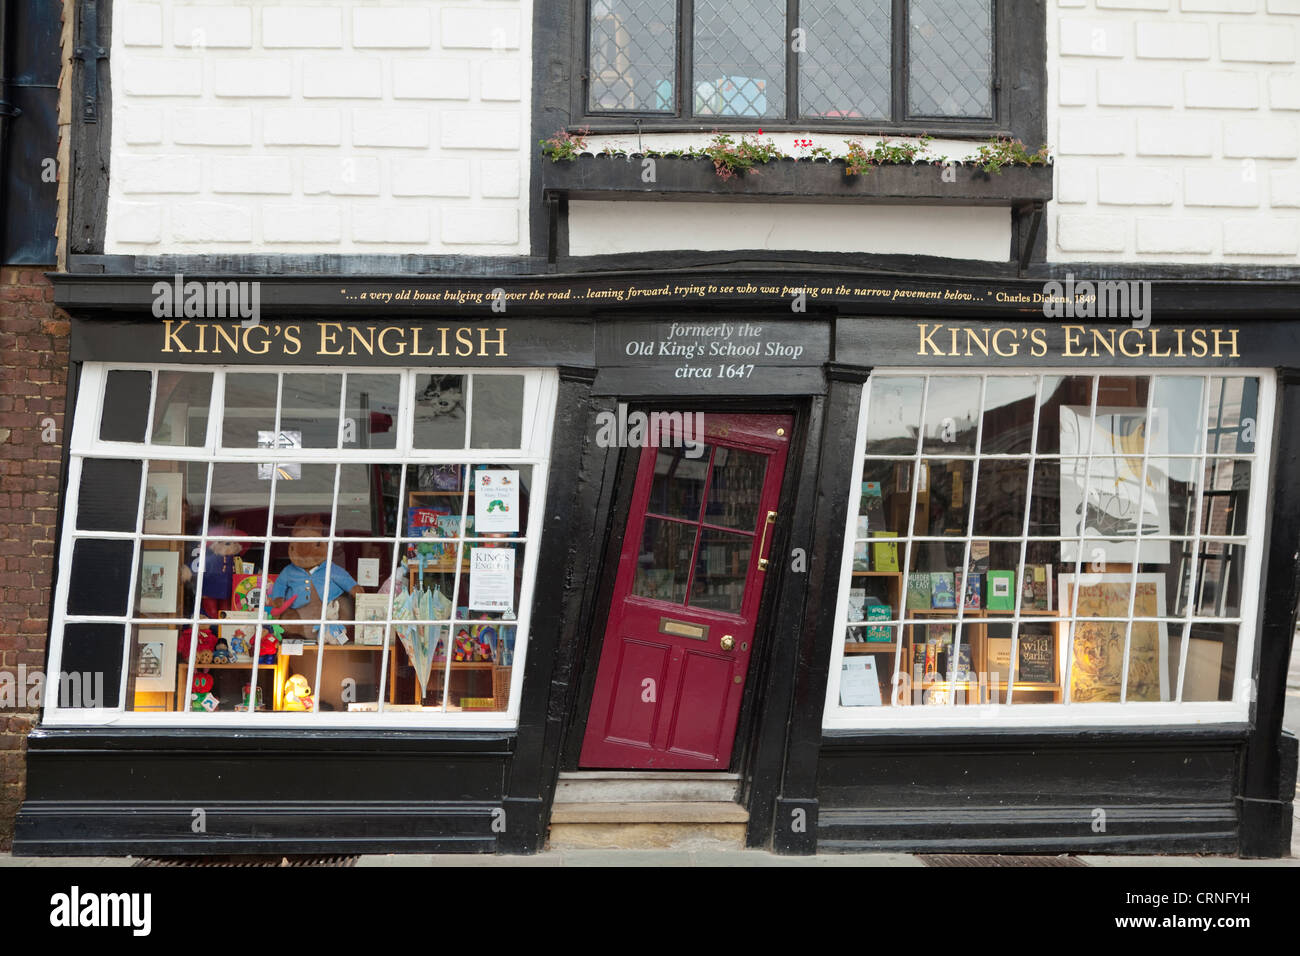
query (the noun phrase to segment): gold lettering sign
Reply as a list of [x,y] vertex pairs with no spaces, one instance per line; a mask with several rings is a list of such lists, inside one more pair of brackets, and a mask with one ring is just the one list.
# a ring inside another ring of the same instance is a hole
[[[283,323],[244,325],[177,319],[164,319],[162,354],[222,357],[254,356],[338,358],[342,357],[437,358],[503,358],[508,356],[507,329],[500,327],[394,325],[347,325],[341,322],[319,322],[314,327]],[[304,337],[308,347],[304,353]]]
[[[1096,327],[1066,324],[1061,326],[1060,357],[1065,359],[1146,358],[1239,359],[1239,330],[1155,326]],[[918,339],[917,356],[938,358],[1009,358],[1022,357],[1043,358],[1050,352],[1047,331],[1044,327],[973,327],[921,322],[917,324]]]

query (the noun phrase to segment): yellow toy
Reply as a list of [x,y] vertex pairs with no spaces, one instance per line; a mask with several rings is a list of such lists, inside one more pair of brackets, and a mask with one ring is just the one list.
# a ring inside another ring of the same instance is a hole
[[283,711],[313,711],[313,701],[311,689],[305,677],[301,675],[294,675],[286,683],[283,693]]

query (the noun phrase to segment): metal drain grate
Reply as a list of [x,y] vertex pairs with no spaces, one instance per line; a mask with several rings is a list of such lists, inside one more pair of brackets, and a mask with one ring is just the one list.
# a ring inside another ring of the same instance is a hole
[[354,867],[359,856],[286,855],[282,856],[255,855],[229,855],[204,857],[143,857],[134,862],[135,867]]
[[968,854],[920,854],[919,858],[925,866],[932,867],[1088,867],[1086,863],[1076,857],[1069,856]]

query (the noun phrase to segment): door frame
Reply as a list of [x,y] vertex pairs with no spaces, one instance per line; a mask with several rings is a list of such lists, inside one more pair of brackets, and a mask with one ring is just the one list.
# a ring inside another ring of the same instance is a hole
[[[559,772],[576,772],[594,692],[601,651],[610,613],[642,447],[617,449],[618,461],[600,553],[599,581],[587,635],[574,663],[578,689],[567,717],[559,764]],[[785,557],[792,528],[788,522],[778,522],[769,551],[772,557],[772,570],[764,584],[756,619],[754,639],[759,645],[751,658],[727,772],[741,776],[743,802],[748,803],[748,771],[753,753],[760,712],[756,697],[765,685],[776,645],[776,605],[790,567]],[[781,515],[792,515],[797,489],[797,477],[806,453],[811,400],[805,397],[768,399],[699,397],[665,399],[617,397],[616,402],[623,402],[631,410],[699,412],[723,414],[787,414],[793,418],[789,447],[776,508]]]

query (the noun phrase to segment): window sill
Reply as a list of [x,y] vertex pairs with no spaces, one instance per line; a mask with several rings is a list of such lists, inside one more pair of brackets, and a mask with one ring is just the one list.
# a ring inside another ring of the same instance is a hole
[[652,182],[642,181],[649,168],[639,153],[627,157],[584,154],[573,160],[542,160],[542,196],[580,200],[630,200],[634,199],[691,201],[842,202],[1000,206],[1023,207],[1045,202],[1052,197],[1053,170],[1051,166],[1012,166],[992,175],[973,165],[958,164],[948,167],[927,163],[873,166],[866,175],[848,175],[844,161],[781,159],[755,167],[724,181],[718,177],[711,160],[656,156]]

